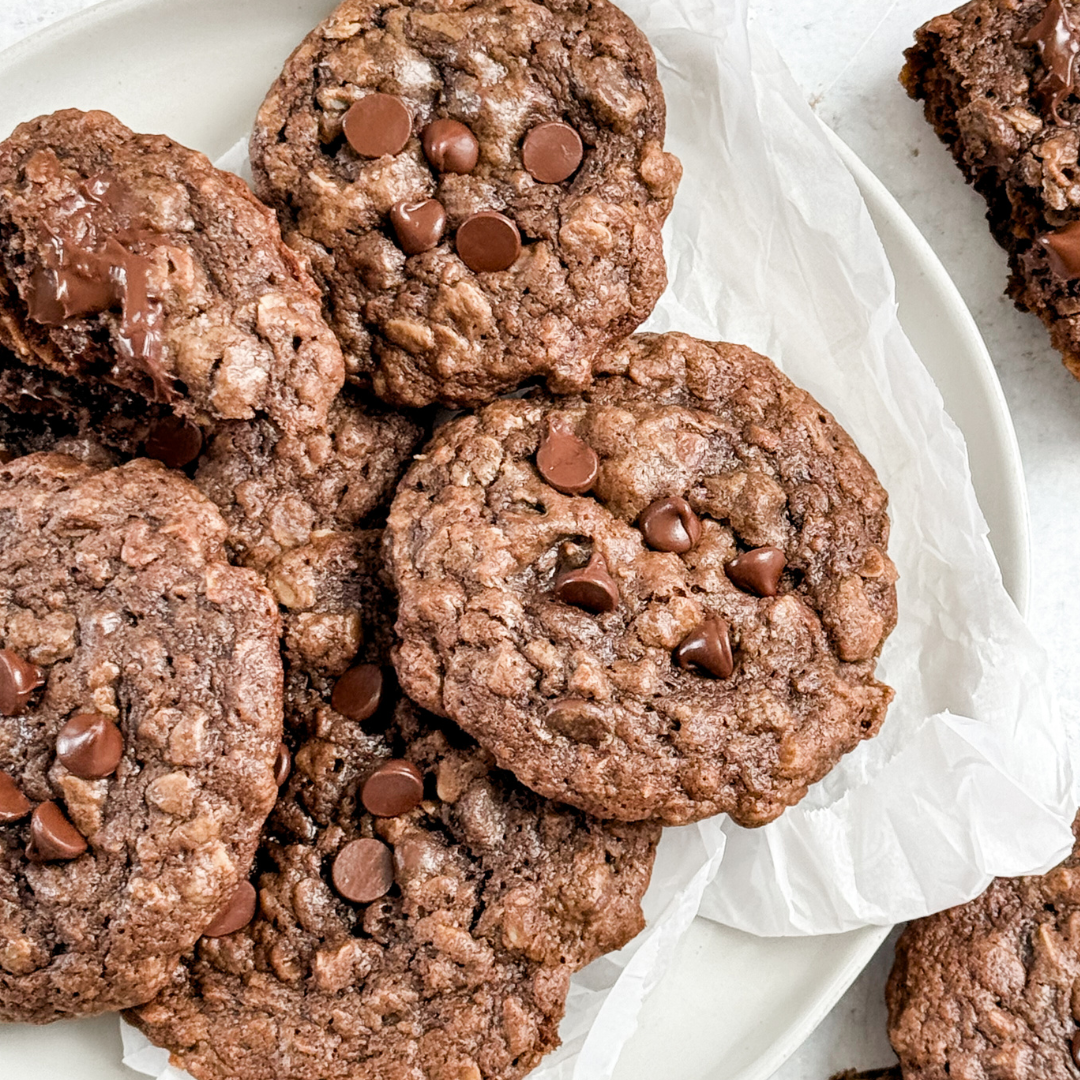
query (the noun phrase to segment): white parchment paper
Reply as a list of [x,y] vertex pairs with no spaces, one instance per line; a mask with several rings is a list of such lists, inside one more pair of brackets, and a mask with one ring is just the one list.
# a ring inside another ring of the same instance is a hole
[[[891,494],[892,554],[900,570],[900,622],[885,651],[880,673],[898,692],[881,735],[851,755],[800,805],[763,830],[741,830],[722,818],[666,833],[646,903],[650,930],[621,952],[575,976],[561,1033],[565,1045],[532,1075],[540,1080],[606,1080],[636,1023],[641,1002],[660,978],[695,911],[758,934],[828,933],[871,923],[890,924],[959,903],[982,891],[992,876],[1046,870],[1069,851],[1076,797],[1067,745],[1049,684],[1046,660],[1004,590],[971,485],[963,440],[897,322],[891,272],[858,190],[771,45],[747,26],[746,0],[622,0],[656,49],[669,104],[669,147],[681,156],[687,172],[667,231],[671,286],[647,328],[743,342],[771,356],[795,381],[812,391],[855,437]],[[124,1027],[125,1064],[165,1080],[184,1079],[137,1031]],[[242,145],[221,164],[248,176]]]

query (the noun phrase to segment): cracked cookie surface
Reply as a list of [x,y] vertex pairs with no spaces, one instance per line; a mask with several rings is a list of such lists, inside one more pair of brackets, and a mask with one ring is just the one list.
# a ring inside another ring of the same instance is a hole
[[395,666],[405,692],[427,709],[457,721],[528,787],[600,816],[682,823],[725,811],[742,825],[763,825],[793,804],[847,752],[878,731],[893,692],[874,678],[877,657],[896,620],[895,570],[887,554],[887,498],[872,469],[831,415],[763,358],[744,348],[673,335],[634,337],[605,355],[608,372],[585,395],[554,399],[541,393],[497,402],[439,428],[399,486],[388,521],[388,560],[400,598]]
[[[378,530],[323,535],[281,559],[276,583],[293,601],[286,616],[286,738],[294,765],[265,831],[258,858],[259,911],[248,927],[221,939],[203,939],[160,996],[128,1017],[198,1080],[248,1076],[340,1080],[362,1073],[373,1080],[467,1077],[518,1080],[556,1045],[571,972],[629,940],[644,925],[639,902],[649,880],[659,830],[651,825],[608,825],[539,798],[519,785],[458,729],[393,696],[389,678],[371,702],[340,691],[351,665],[386,665],[392,636],[393,602],[383,570]],[[406,799],[394,794],[372,812],[371,777],[389,773],[415,785]],[[382,876],[370,892],[369,862],[373,850]]]
[[282,710],[280,617],[267,591],[252,572],[228,566],[222,545],[227,530],[218,512],[184,477],[146,460],[102,471],[63,455],[41,453],[0,467],[0,1018],[36,1022],[118,1009],[148,1000],[166,981],[178,955],[190,948],[251,865],[261,825],[274,803],[273,761],[280,741]]
[[[287,241],[305,255],[325,292],[328,319],[342,342],[349,374],[389,401],[417,407],[438,401],[454,408],[482,403],[536,376],[560,393],[586,386],[602,351],[647,319],[667,282],[660,231],[672,205],[682,168],[663,148],[666,114],[651,47],[632,21],[606,0],[346,0],[293,54],[260,110],[250,148],[258,194],[278,211]],[[534,131],[547,125],[574,141],[583,157],[568,179],[549,182],[563,147],[547,145],[537,154]],[[349,139],[346,114],[376,96],[384,109]],[[433,140],[427,127],[452,120],[458,142]],[[507,244],[505,269],[485,269]]]

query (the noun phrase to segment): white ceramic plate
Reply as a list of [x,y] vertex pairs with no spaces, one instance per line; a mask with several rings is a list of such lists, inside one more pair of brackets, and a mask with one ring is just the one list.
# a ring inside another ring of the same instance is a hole
[[[136,130],[166,133],[217,158],[243,135],[289,51],[335,5],[333,0],[110,0],[28,39],[0,57],[0,136],[21,121],[62,107],[107,108]],[[624,1052],[617,1080],[650,1080],[670,1075],[675,1049],[681,1080],[764,1080],[796,1049],[832,1007],[886,937],[887,928],[868,928],[837,936],[763,940],[698,919],[684,941],[668,976],[647,1004],[638,1033]],[[893,198],[846,147],[838,145],[866,199],[896,275],[901,320],[969,443],[974,478],[1006,585],[1021,611],[1027,607],[1029,543],[1025,487],[1015,435],[997,377],[973,320],[937,258]],[[137,1075],[120,1065],[120,1043],[116,1018],[106,1017],[43,1028],[0,1026],[0,1076],[32,1080],[130,1080]]]

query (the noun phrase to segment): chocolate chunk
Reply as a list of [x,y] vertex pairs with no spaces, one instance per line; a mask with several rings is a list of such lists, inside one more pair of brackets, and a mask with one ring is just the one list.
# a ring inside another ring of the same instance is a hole
[[291,772],[292,764],[292,758],[288,747],[283,742],[279,748],[274,764],[274,776],[276,784],[280,788],[285,784]]
[[27,857],[33,861],[67,861],[75,859],[87,850],[87,841],[71,823],[57,804],[51,800],[37,806],[33,813],[30,826],[31,840],[26,852]]
[[1080,221],[1075,221],[1052,233],[1042,235],[1037,238],[1037,243],[1045,249],[1051,269],[1059,276],[1067,280],[1080,278]]
[[425,154],[432,167],[438,171],[460,174],[470,174],[477,164],[479,153],[479,142],[471,130],[461,122],[451,119],[439,119],[427,125],[422,132],[422,143]]
[[372,716],[379,707],[383,689],[383,674],[380,666],[369,664],[361,664],[350,668],[337,681],[331,696],[331,704],[336,711],[355,721],[363,721]]
[[222,937],[235,932],[248,925],[254,917],[257,904],[257,891],[249,881],[243,881],[238,884],[229,898],[219,911],[211,923],[203,932],[203,937],[215,938]]
[[391,220],[400,247],[408,255],[418,254],[434,249],[441,241],[446,225],[446,212],[442,205],[433,199],[420,202],[402,200],[395,204],[390,211]]
[[741,590],[763,597],[776,597],[780,578],[786,566],[785,554],[777,548],[765,546],[743,553],[726,565],[725,570],[729,579]]
[[43,685],[45,681],[45,675],[41,668],[24,660],[11,650],[5,648],[0,650],[0,714],[7,716],[16,716],[24,711],[35,689]]
[[386,894],[394,883],[393,859],[391,849],[377,839],[367,838],[353,841],[345,845],[335,858],[332,871],[333,883],[339,894],[347,900],[357,903],[368,903]]
[[456,239],[457,252],[464,263],[476,273],[496,272],[505,271],[514,265],[522,250],[521,236],[516,224],[503,214],[493,211],[481,211],[468,218],[457,230]]
[[1080,1068],[1080,1030],[1072,1036],[1070,1048],[1072,1057],[1075,1064]]
[[1050,0],[1042,18],[1029,32],[1017,39],[1017,44],[1037,46],[1046,74],[1038,89],[1048,100],[1052,115],[1057,123],[1063,123],[1057,109],[1074,92],[1077,56],[1080,51],[1080,39],[1061,0]]
[[551,705],[547,715],[547,725],[555,731],[576,742],[599,746],[608,732],[602,711],[595,703],[582,698],[572,697],[557,701]]
[[531,130],[526,137],[522,149],[523,162],[528,172],[539,182],[552,184],[561,182],[569,178],[581,165],[584,154],[581,138],[574,128],[562,122],[550,122],[541,124]]
[[589,491],[595,482],[599,471],[599,458],[595,451],[574,433],[570,419],[556,415],[547,417],[546,429],[536,456],[536,464],[545,481],[564,494],[581,495]]
[[361,797],[364,807],[372,814],[379,817],[395,817],[409,812],[422,802],[424,788],[423,776],[411,761],[397,759],[386,762],[364,782]]
[[161,462],[170,468],[181,469],[197,459],[203,447],[203,437],[201,429],[195,424],[181,417],[170,415],[158,421],[152,428],[143,448],[145,456]]
[[599,553],[594,553],[585,568],[564,572],[557,577],[554,590],[556,597],[563,602],[596,613],[611,613],[619,606],[619,593],[617,585],[609,574],[605,560]]
[[7,824],[20,820],[30,812],[31,804],[22,792],[12,777],[7,772],[0,772],[0,824]]
[[58,734],[56,745],[56,755],[61,764],[76,776],[85,779],[99,779],[111,775],[117,768],[123,756],[124,748],[123,737],[116,724],[103,715],[95,714],[80,714],[67,721]]
[[648,546],[654,550],[684,554],[694,548],[700,540],[702,528],[700,520],[683,497],[671,497],[655,501],[642,512],[639,519],[639,527]]
[[352,105],[343,118],[343,132],[349,144],[361,157],[374,158],[401,153],[408,142],[412,131],[412,114],[402,99],[394,95],[373,92]]
[[734,667],[728,624],[722,619],[714,617],[705,620],[694,629],[676,649],[675,657],[680,667],[689,671],[696,668],[718,678],[726,679],[733,673]]

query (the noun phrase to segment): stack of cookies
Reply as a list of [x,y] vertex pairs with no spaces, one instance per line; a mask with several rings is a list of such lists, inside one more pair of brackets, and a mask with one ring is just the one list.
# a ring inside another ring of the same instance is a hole
[[119,1009],[198,1080],[378,1077],[390,1080],[501,1080],[523,1076],[555,1047],[571,974],[643,929],[641,904],[662,828],[725,813],[747,828],[774,820],[882,723],[893,692],[874,678],[877,659],[897,616],[885,494],[869,464],[828,412],[750,349],[673,334],[634,336],[667,284],[661,236],[681,171],[664,147],[665,105],[648,41],[608,0],[347,0],[294,51],[260,111],[250,146],[257,193],[165,137],[137,135],[105,113],[62,112],[22,125],[0,148],[0,1019],[40,1022]]

